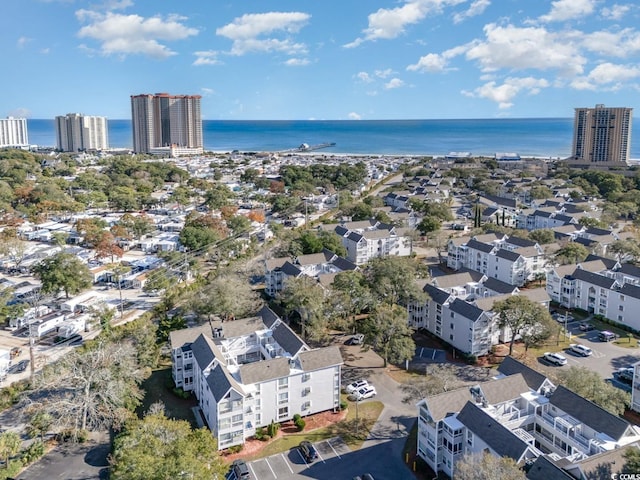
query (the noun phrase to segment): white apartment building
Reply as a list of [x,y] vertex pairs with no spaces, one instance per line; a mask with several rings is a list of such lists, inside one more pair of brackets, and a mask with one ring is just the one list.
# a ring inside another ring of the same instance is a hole
[[367,220],[356,222],[349,222],[335,226],[334,231],[341,238],[342,244],[347,250],[347,259],[357,265],[363,265],[373,258],[389,256],[409,256],[412,251],[412,241],[410,235],[411,229],[395,227],[391,225],[384,224],[376,220]]
[[340,272],[354,270],[358,268],[354,263],[324,248],[323,251],[315,254],[301,255],[295,258],[285,257],[265,260],[265,293],[271,297],[274,297],[285,288],[287,278],[295,278],[305,275],[318,280],[322,284],[331,283],[333,278]]
[[4,119],[0,119],[0,148],[10,147],[17,148],[28,148],[29,146],[27,124],[26,118],[15,118],[10,116]]
[[486,452],[499,457],[508,457],[521,464],[543,456],[562,469],[573,469],[597,455],[612,451],[640,440],[640,428],[610,413],[562,386],[556,387],[543,375],[508,356],[499,367],[500,376],[493,380],[425,398],[418,403],[418,426],[417,447],[418,455],[436,472],[443,472],[454,479],[456,463],[463,455]]
[[455,270],[468,269],[476,271],[490,277],[512,285],[521,286],[530,281],[535,279],[537,275],[544,273],[544,253],[542,248],[535,242],[515,237],[509,237],[502,235],[489,234],[471,238],[463,237],[450,239],[447,246],[447,266]]
[[108,141],[108,126],[106,117],[96,116],[87,116],[77,113],[70,113],[64,116],[56,116],[55,121],[56,147],[59,151],[72,152],[76,152],[94,150],[104,150],[109,148]]
[[311,349],[271,310],[265,306],[256,317],[222,322],[171,332],[170,339],[172,354],[172,376],[177,387],[194,392],[203,415],[209,427],[218,440],[218,449],[224,449],[244,443],[245,439],[255,435],[257,428],[289,420],[296,414],[303,416],[339,408],[342,358],[338,347]]

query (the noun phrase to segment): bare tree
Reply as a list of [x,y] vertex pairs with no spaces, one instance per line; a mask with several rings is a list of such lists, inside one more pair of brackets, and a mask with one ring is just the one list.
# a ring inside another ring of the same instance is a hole
[[519,468],[514,460],[508,457],[498,457],[488,453],[479,453],[477,454],[465,454],[461,458],[455,465],[455,478],[458,480],[502,480],[506,479],[515,480],[526,480],[524,472]]

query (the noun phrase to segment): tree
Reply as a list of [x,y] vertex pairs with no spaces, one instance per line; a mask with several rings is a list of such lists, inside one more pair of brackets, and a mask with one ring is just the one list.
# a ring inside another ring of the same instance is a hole
[[623,453],[623,457],[625,460],[621,473],[635,473],[640,472],[640,449],[636,448],[632,446],[627,448],[625,452]]
[[193,430],[185,420],[170,420],[162,413],[149,413],[142,419],[135,419],[128,422],[123,430],[115,439],[110,475],[113,480],[167,480],[186,479],[211,480],[224,478],[228,470],[228,466],[219,455],[216,440],[206,428]]
[[416,376],[399,386],[405,395],[403,402],[414,405],[419,401],[426,397],[449,391],[458,388],[464,383],[458,376],[458,367],[451,364],[431,364],[427,366],[424,377],[420,376]]
[[371,315],[362,321],[361,329],[365,336],[366,342],[373,346],[374,350],[380,354],[384,360],[384,366],[386,367],[388,363],[398,364],[411,359],[415,352],[415,343],[412,338],[412,331],[407,324],[407,317],[405,309],[396,305],[379,305]]
[[554,242],[555,236],[553,230],[549,229],[540,229],[538,230],[534,230],[529,233],[529,238],[534,241],[541,245],[549,244]]
[[324,332],[325,325],[322,321],[321,315],[323,304],[324,292],[315,279],[305,275],[299,277],[287,279],[285,287],[281,293],[280,291],[279,297],[288,313],[296,312],[300,315],[301,321],[301,337],[306,341],[308,337],[315,339],[320,338]]
[[50,293],[56,295],[60,290],[64,291],[66,298],[71,294],[76,294],[90,287],[92,283],[90,273],[88,267],[74,255],[61,252],[43,260],[38,264],[33,267],[33,273],[42,283],[42,290],[46,293]]
[[418,276],[418,269],[417,264],[410,259],[405,257],[390,256],[375,258],[368,263],[364,273],[371,290],[378,301],[387,303],[391,305],[396,304],[407,305],[411,301],[419,300],[424,298],[424,294],[418,287],[415,281]]
[[101,259],[107,257],[111,257],[111,262],[114,262],[115,257],[121,258],[124,254],[124,250],[116,243],[116,240],[112,233],[103,230],[102,234],[97,242],[94,246],[96,254],[96,258]]
[[495,303],[492,310],[498,315],[498,324],[500,328],[507,329],[511,336],[510,343],[509,354],[511,355],[516,337],[521,335],[526,332],[540,328],[544,328],[548,321],[549,313],[542,305],[532,301],[526,297],[518,295],[514,295],[506,299]]
[[44,442],[44,438],[50,429],[54,422],[54,421],[51,415],[43,411],[37,409],[31,414],[29,422],[27,426],[27,432],[30,437],[34,438],[39,435],[41,442]]
[[498,457],[486,452],[477,454],[465,454],[455,463],[455,476],[456,480],[502,480],[506,479],[515,480],[527,480],[524,473],[512,458],[508,457]]
[[635,262],[640,256],[640,243],[636,240],[630,238],[628,239],[617,240],[608,247],[609,252],[615,255],[617,260],[620,262]]
[[35,380],[35,386],[31,400],[39,410],[50,415],[59,429],[69,429],[76,433],[81,430],[92,430],[119,426],[139,403],[142,396],[139,386],[144,377],[144,372],[138,364],[137,353],[132,341],[122,338],[110,340],[103,338],[90,348],[72,350],[57,362],[46,367]]
[[425,216],[419,223],[416,227],[422,236],[428,233],[436,231],[440,229],[443,223],[437,218],[432,216]]
[[541,346],[547,340],[556,332],[560,332],[560,325],[549,315],[541,315],[539,318],[539,322],[528,328],[524,328],[521,333],[521,338],[525,348],[525,352],[527,352],[529,348]]
[[259,295],[256,291],[252,289],[248,281],[242,276],[228,272],[224,272],[210,280],[206,285],[194,293],[192,303],[194,310],[201,315],[218,315],[226,317],[244,318],[256,312],[262,305]]
[[563,264],[573,264],[581,262],[588,256],[589,252],[587,248],[583,244],[572,242],[570,242],[562,248],[556,252],[555,257],[557,260]]
[[4,460],[6,469],[9,469],[10,465],[10,459],[20,451],[21,444],[21,440],[19,434],[11,430],[7,430],[0,434],[0,457]]
[[573,366],[568,369],[561,371],[558,376],[560,384],[586,399],[591,401],[606,410],[615,415],[622,415],[627,407],[630,403],[630,394],[623,391],[606,382],[595,372],[585,367],[579,366]]
[[356,334],[357,328],[355,320],[355,316],[365,310],[373,306],[373,299],[365,278],[363,274],[358,270],[340,272],[335,276],[331,287],[336,297],[340,297],[342,301],[342,308],[347,316],[352,316],[353,320],[351,327],[352,332]]
[[147,279],[142,288],[145,293],[150,293],[159,292],[164,290],[170,286],[172,282],[171,277],[167,268],[163,266],[153,270],[147,274]]
[[19,269],[26,256],[28,246],[26,242],[18,237],[15,229],[7,229],[0,233],[0,255],[6,256],[16,269]]

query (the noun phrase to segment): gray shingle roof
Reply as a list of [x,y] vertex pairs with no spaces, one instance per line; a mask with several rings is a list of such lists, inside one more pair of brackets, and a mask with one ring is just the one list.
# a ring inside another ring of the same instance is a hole
[[471,304],[458,298],[456,298],[449,306],[450,310],[454,312],[463,316],[463,317],[473,321],[477,321],[483,313],[483,310],[474,305]]
[[262,318],[263,323],[270,329],[274,323],[279,319],[278,315],[274,312],[268,307],[264,306],[258,313],[257,315]]
[[526,475],[528,480],[575,480],[575,478],[563,470],[553,462],[553,460],[544,455],[537,458],[528,471]]
[[536,245],[536,242],[531,240],[513,236],[507,239],[505,243],[506,243],[520,247],[531,247]]
[[334,258],[332,262],[331,263],[336,267],[342,271],[356,270],[358,268],[356,264],[343,257],[337,256],[339,257]]
[[506,456],[512,458],[518,463],[528,448],[527,443],[522,440],[476,405],[468,401],[457,416],[457,419],[476,435],[482,439],[494,452],[501,456]]
[[595,285],[602,288],[609,289],[613,288],[613,287],[616,282],[616,280],[605,276],[594,273],[578,268],[573,272],[572,277],[579,280]]
[[484,253],[488,253],[492,252],[495,247],[493,245],[477,241],[478,240],[472,239],[467,242],[466,246],[470,249],[478,250],[484,252]]
[[252,317],[228,321],[222,322],[219,324],[222,328],[224,338],[233,338],[252,334],[259,330],[263,330],[266,326],[261,317],[255,316],[257,317]]
[[627,283],[623,285],[624,286],[620,289],[620,293],[628,296],[633,298],[640,299],[640,286],[638,286],[631,284]]
[[450,298],[450,294],[443,290],[427,283],[423,286],[423,291],[428,294],[431,299],[435,302],[442,305]]
[[497,293],[502,294],[513,293],[517,288],[517,286],[514,286],[507,283],[491,277],[488,277],[483,283],[484,287]]
[[529,392],[530,388],[525,380],[523,375],[515,373],[507,377],[492,381],[484,382],[478,385],[483,393],[485,398],[489,404],[497,404],[518,398],[523,393]]
[[303,348],[308,348],[304,342],[291,330],[289,326],[282,322],[281,322],[272,327],[273,337],[278,344],[288,353],[292,356],[296,356]]
[[519,258],[522,256],[518,253],[514,252],[504,249],[499,249],[496,253],[497,258],[502,258],[512,262],[515,262]]
[[335,346],[330,346],[332,347],[320,348],[300,353],[298,357],[303,371],[308,372],[325,368],[331,366],[340,365],[344,363],[339,347]]
[[559,385],[550,398],[550,403],[598,432],[604,433],[616,441],[620,439],[629,427],[629,423],[617,416],[612,414],[590,401],[584,398],[563,386]]
[[246,385],[265,382],[266,381],[289,376],[290,372],[289,359],[285,357],[278,357],[278,358],[241,365],[239,368],[239,373],[241,382]]
[[537,391],[543,384],[546,379],[546,377],[542,374],[529,367],[510,356],[506,356],[498,368],[498,371],[502,374],[508,376],[516,374],[521,374],[524,380],[529,387],[530,388]]
[[458,413],[472,397],[467,387],[462,388],[428,397],[424,400],[432,418],[436,422],[440,421],[450,414]]
[[169,335],[170,344],[172,350],[192,343],[202,334],[211,336],[211,326],[207,323],[199,326],[179,330],[171,331]]
[[280,268],[281,271],[285,274],[289,276],[297,277],[302,274],[302,272],[299,268],[299,267],[288,261],[287,260]]
[[201,334],[192,344],[192,351],[195,359],[202,371],[209,367],[215,358],[214,349],[211,347],[215,347],[209,337]]
[[618,271],[624,274],[635,277],[640,278],[640,267],[638,267],[634,265],[629,263],[626,263],[621,265],[621,267]]
[[219,402],[228,392],[231,388],[231,383],[228,378],[225,374],[224,369],[221,365],[216,365],[210,372],[206,380],[209,387],[215,400]]

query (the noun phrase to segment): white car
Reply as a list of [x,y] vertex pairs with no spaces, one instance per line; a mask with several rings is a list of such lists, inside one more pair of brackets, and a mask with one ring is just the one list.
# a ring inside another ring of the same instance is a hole
[[377,394],[375,387],[368,385],[369,386],[362,387],[354,392],[353,394],[355,397],[357,401],[363,400],[366,399],[371,398]]
[[592,355],[592,351],[589,347],[579,344],[570,344],[570,351],[579,355],[584,356],[588,356]]
[[556,365],[562,366],[567,364],[567,359],[562,354],[555,352],[545,352],[543,356],[545,360]]
[[368,387],[369,385],[367,381],[365,380],[359,380],[357,381],[352,383],[348,385],[345,389],[348,394],[352,394],[356,392],[358,390],[364,387]]

